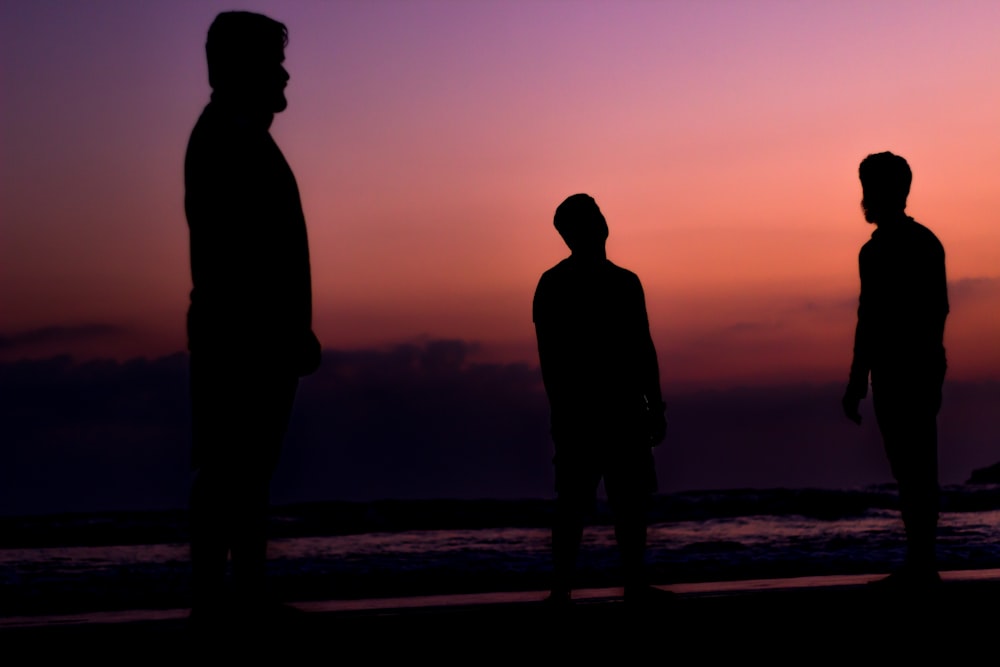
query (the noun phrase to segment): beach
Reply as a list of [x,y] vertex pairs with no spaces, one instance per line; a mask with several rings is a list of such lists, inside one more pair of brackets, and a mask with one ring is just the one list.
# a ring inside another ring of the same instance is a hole
[[198,634],[188,625],[186,609],[124,610],[54,616],[7,617],[0,620],[0,641],[7,650],[28,650],[34,660],[63,656],[162,661],[208,650],[280,657],[326,653],[332,663],[342,654],[378,664],[405,659],[449,663],[526,659],[568,659],[586,664],[599,658],[618,658],[626,664],[670,662],[673,656],[688,664],[737,659],[802,664],[883,664],[891,658],[947,658],[945,664],[968,664],[978,656],[989,665],[1000,635],[1000,570],[943,571],[941,586],[921,593],[883,592],[868,584],[880,575],[843,575],[661,585],[675,596],[651,608],[633,609],[623,601],[620,588],[577,589],[571,610],[550,609],[539,591],[296,602],[287,613],[266,623]]
[[965,487],[947,492],[939,552],[943,583],[932,591],[914,595],[890,594],[869,585],[900,562],[903,542],[892,493],[884,491],[728,491],[662,497],[649,532],[649,559],[654,582],[674,595],[665,605],[637,610],[623,602],[621,590],[614,588],[617,555],[612,528],[600,517],[587,531],[575,604],[567,613],[543,604],[551,564],[545,502],[407,502],[274,508],[269,566],[273,597],[287,603],[286,614],[197,633],[188,623],[189,565],[184,513],[86,514],[8,519],[0,553],[0,646],[30,655],[31,661],[88,658],[139,663],[181,660],[206,650],[279,658],[356,655],[349,663],[416,661],[436,663],[510,662],[528,657],[585,664],[616,658],[619,664],[713,664],[723,659],[788,664],[897,664],[900,657],[942,656],[942,664],[977,664],[996,651],[1000,614],[1000,514],[995,488]]

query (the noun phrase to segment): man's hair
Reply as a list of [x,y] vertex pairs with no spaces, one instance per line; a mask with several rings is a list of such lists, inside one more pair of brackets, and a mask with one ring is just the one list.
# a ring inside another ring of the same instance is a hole
[[606,238],[608,233],[607,224],[602,212],[593,197],[587,194],[582,193],[569,196],[557,207],[554,217],[554,226],[569,247],[573,249],[579,246],[581,241],[585,243],[600,239]]
[[859,175],[863,188],[866,208],[872,210],[904,210],[912,181],[912,172],[906,160],[900,156],[887,151],[868,155],[859,165]]
[[226,11],[217,15],[209,29],[205,47],[208,64],[209,82],[213,89],[224,87],[238,76],[240,71],[258,64],[286,47],[288,43],[288,31],[285,25],[262,14],[245,11]]

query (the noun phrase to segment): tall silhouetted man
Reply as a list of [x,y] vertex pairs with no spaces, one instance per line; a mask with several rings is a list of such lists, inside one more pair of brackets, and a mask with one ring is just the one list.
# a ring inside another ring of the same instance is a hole
[[[192,619],[214,620],[235,611],[252,620],[271,610],[265,596],[266,524],[271,476],[277,463],[300,378],[318,369],[321,347],[312,330],[311,281],[306,226],[295,177],[268,131],[275,114],[287,108],[284,92],[289,76],[283,64],[288,35],[284,25],[263,15],[246,12],[219,13],[209,29],[206,46],[211,97],[191,133],[184,166],[186,215],[190,234],[190,263],[193,283],[187,320],[193,424],[192,466],[195,472],[191,496]],[[231,559],[231,586],[226,584]]]
[[556,208],[553,224],[572,254],[542,274],[534,294],[533,313],[541,371],[550,407],[550,422],[554,448],[556,515],[552,531],[553,578],[549,602],[570,603],[585,522],[594,505],[601,480],[614,516],[615,534],[620,554],[626,601],[646,602],[662,591],[648,585],[645,560],[648,502],[658,487],[652,448],[665,438],[666,424],[657,356],[650,334],[643,287],[637,275],[607,260],[605,246],[609,231],[606,220],[594,199],[584,193],[569,197]]
[[906,537],[906,556],[901,568],[880,582],[916,586],[938,582],[936,543],[939,505],[937,417],[941,403],[946,361],[943,339],[948,310],[944,248],[935,235],[904,212],[913,174],[904,158],[889,152],[868,155],[860,164],[859,173],[863,194],[862,203],[865,219],[877,227],[859,253],[860,293],[850,379],[843,400],[844,414],[860,424],[859,403],[866,396],[870,380],[874,412],[890,467],[897,484],[901,515]]

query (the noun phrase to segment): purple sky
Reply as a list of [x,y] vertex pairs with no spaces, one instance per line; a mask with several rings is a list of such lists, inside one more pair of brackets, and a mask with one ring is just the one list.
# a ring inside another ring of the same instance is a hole
[[[256,0],[240,4],[288,24],[289,107],[272,129],[297,175],[310,232],[317,328],[330,364],[303,385],[287,456],[275,482],[276,499],[550,494],[550,453],[530,319],[530,298],[539,274],[567,253],[551,225],[553,208],[566,194],[594,193],[611,223],[610,256],[642,277],[671,413],[671,434],[657,455],[664,490],[742,486],[853,486],[890,480],[872,417],[858,430],[839,415],[839,392],[847,373],[857,288],[856,253],[871,231],[860,217],[856,164],[868,152],[892,148],[910,159],[915,175],[910,212],[937,232],[946,246],[952,305],[946,340],[951,368],[942,417],[942,481],[959,484],[974,469],[1000,460],[997,386],[1000,381],[1000,240],[996,118],[1000,117],[1000,3],[814,2],[395,1],[337,2]],[[9,425],[0,472],[0,512],[184,504],[187,482],[186,390],[181,359],[189,278],[180,170],[187,136],[209,94],[203,48],[207,25],[229,3],[187,0],[73,2],[20,0],[0,6],[3,81],[0,117],[0,417]],[[461,350],[462,366],[407,375],[394,366],[400,354],[431,355],[443,345]],[[384,414],[364,398],[382,393],[397,397],[399,414]]]

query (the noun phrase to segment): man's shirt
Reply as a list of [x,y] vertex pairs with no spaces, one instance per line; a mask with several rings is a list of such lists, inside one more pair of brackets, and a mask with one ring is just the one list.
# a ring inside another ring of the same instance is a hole
[[190,258],[193,286],[188,316],[188,348],[193,352],[207,351],[217,358],[228,358],[237,363],[250,361],[295,366],[311,334],[311,277],[306,227],[296,180],[283,155],[268,131],[269,122],[252,122],[213,102],[205,108],[190,136],[185,162],[185,208],[190,234]]
[[550,404],[554,434],[564,429],[611,428],[625,420],[641,419],[646,399],[657,404],[661,402],[657,356],[651,339],[643,289],[639,277],[607,260],[581,260],[571,256],[545,272],[540,278],[533,300],[533,319],[536,329],[541,370]]
[[879,226],[858,253],[861,289],[850,382],[850,388],[860,396],[866,395],[869,376],[874,387],[881,383],[901,385],[913,382],[940,383],[944,378],[946,362],[943,340],[945,323],[949,310],[943,245],[931,231],[911,218],[906,217],[898,221]]

